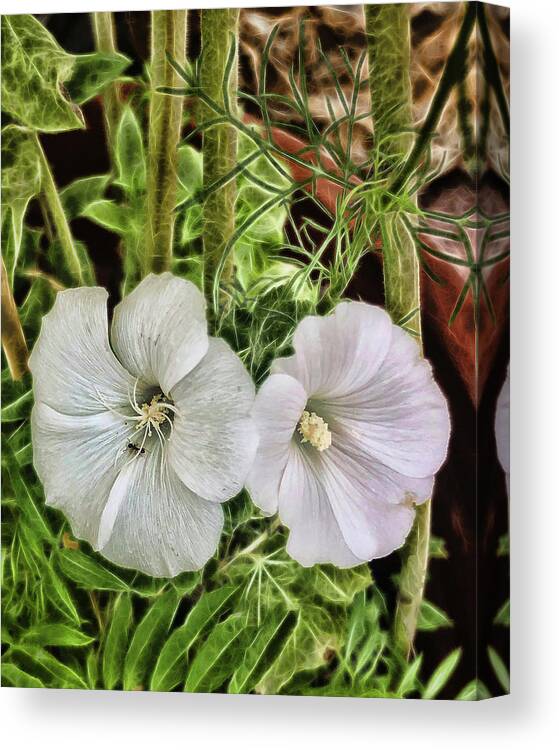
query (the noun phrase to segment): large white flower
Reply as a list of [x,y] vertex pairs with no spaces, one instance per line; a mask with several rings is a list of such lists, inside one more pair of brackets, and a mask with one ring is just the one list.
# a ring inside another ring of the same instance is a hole
[[112,562],[157,576],[169,576],[202,567],[216,549],[223,522],[221,503],[241,490],[253,460],[257,442],[256,430],[250,414],[254,399],[254,384],[236,354],[220,339],[208,337],[203,297],[193,284],[167,273],[149,276],[115,308],[109,344],[106,291],[101,288],[77,288],[59,293],[53,308],[45,318],[30,360],[36,400],[32,415],[32,433],[35,469],[45,488],[47,503],[64,511],[76,536],[86,540]]
[[495,427],[496,445],[498,458],[505,475],[507,490],[510,494],[510,370],[507,370],[506,378],[496,403]]
[[402,545],[414,521],[414,504],[424,502],[431,494],[435,475],[445,458],[450,430],[447,404],[413,338],[391,322],[385,310],[364,303],[343,302],[327,317],[308,317],[299,324],[293,338],[294,356],[275,360],[270,375],[257,394],[253,410],[261,438],[255,461],[246,484],[255,503],[268,515],[278,511],[281,520],[290,530],[287,548],[291,556],[305,566],[328,562],[344,568],[386,555]]

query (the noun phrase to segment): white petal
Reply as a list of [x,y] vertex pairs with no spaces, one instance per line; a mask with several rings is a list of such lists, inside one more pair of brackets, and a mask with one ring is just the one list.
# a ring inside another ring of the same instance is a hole
[[239,358],[222,339],[211,338],[206,356],[170,393],[178,411],[175,415],[173,433],[168,445],[169,459],[180,478],[192,491],[201,496],[216,501],[224,501],[236,495],[242,488],[253,461],[258,440],[256,429],[251,413],[254,400],[254,384]]
[[99,528],[99,535],[94,545],[106,558],[119,565],[136,569],[155,577],[172,577],[182,572],[201,569],[217,548],[223,524],[223,514],[220,506],[200,498],[184,486],[167,460],[162,460],[164,453],[159,443],[153,443],[149,451],[138,455],[124,467],[112,487]]
[[195,367],[207,351],[208,341],[204,298],[192,282],[173,276],[170,272],[159,275],[150,274],[126,297],[115,308],[111,331],[111,341],[116,354],[125,367],[134,375],[150,385],[158,385],[167,396],[173,387],[189,372]]
[[311,454],[311,459],[315,467],[315,472],[323,486],[330,503],[333,513],[345,541],[352,552],[361,559],[368,560],[384,557],[402,546],[411,528],[415,514],[411,501],[404,503],[388,503],[385,499],[372,492],[370,484],[362,482],[363,476],[341,451],[332,446],[322,454]]
[[405,477],[426,478],[436,473],[445,459],[450,432],[450,423],[446,401],[432,375],[431,367],[421,356],[416,342],[405,332],[394,326],[390,348],[374,377],[359,390],[350,392],[335,399],[326,399],[316,403],[316,411],[327,420],[333,435],[333,440],[344,446],[352,446]]
[[345,541],[332,511],[330,501],[315,465],[306,451],[302,450],[293,441],[290,445],[289,456],[280,486],[279,505],[279,515],[281,520],[290,530],[287,546],[287,551],[297,562],[306,567],[319,563],[330,563],[345,568],[359,564],[368,558],[353,554]]
[[59,293],[52,309],[43,319],[40,333],[29,361],[30,368],[33,375],[35,402],[45,402],[54,409],[66,414],[85,415],[104,410],[103,402],[115,408],[128,402],[128,393],[135,381],[119,362],[111,350],[108,339],[107,302],[107,291],[96,287],[87,287],[67,290]]
[[502,467],[507,475],[507,482],[510,471],[510,376],[507,370],[507,376],[497,401],[495,424],[495,431],[498,457]]
[[118,466],[123,460],[130,430],[121,419],[110,412],[80,416],[71,416],[59,413],[43,403],[38,403],[33,408],[31,421],[34,463],[35,469],[44,487],[47,504],[61,509],[67,516],[74,534],[92,544],[96,541],[100,519],[112,485],[118,473]]
[[276,374],[269,377],[260,388],[254,404],[253,414],[258,432],[259,442],[255,460],[247,480],[247,487],[254,503],[266,514],[277,512],[280,481],[288,459],[290,442],[307,401],[307,395],[300,383],[288,375]]
[[308,316],[297,327],[293,338],[294,356],[276,360],[272,368],[273,373],[283,372],[299,380],[311,398],[324,398],[333,399],[357,391],[374,377],[385,357],[391,342],[393,326],[387,313],[381,308],[358,302],[345,302],[339,304],[331,315],[324,317]]

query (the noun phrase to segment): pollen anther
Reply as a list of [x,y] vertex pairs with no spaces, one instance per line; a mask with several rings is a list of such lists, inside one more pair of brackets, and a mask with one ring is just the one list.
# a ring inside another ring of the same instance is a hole
[[322,417],[318,416],[315,412],[310,412],[305,410],[302,415],[298,426],[298,430],[302,437],[302,443],[309,443],[320,452],[325,450],[330,447],[332,440],[332,436],[327,424]]

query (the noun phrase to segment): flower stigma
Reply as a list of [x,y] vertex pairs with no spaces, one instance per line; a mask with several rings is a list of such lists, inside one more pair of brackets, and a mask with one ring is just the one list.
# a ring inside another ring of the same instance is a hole
[[332,440],[332,436],[327,424],[322,417],[318,416],[315,412],[311,412],[304,410],[298,425],[298,430],[302,437],[301,443],[309,443],[320,452],[325,450],[330,447]]

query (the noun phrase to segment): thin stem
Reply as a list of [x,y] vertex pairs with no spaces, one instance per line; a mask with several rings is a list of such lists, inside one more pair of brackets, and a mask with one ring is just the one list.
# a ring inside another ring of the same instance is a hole
[[2,258],[1,275],[1,308],[2,330],[1,338],[4,351],[12,379],[19,380],[24,376],[28,369],[27,364],[29,354],[15,302],[10,285],[5,265]]
[[[96,50],[102,52],[113,53],[117,52],[116,39],[116,34],[113,12],[91,12],[92,27]],[[102,95],[106,133],[109,150],[112,155],[114,148],[114,141],[120,117],[120,104],[119,85],[115,81],[106,87]]]
[[42,182],[41,190],[49,216],[61,246],[68,270],[73,280],[77,283],[82,284],[84,280],[80,261],[70,229],[48,161],[38,138],[35,134],[35,139],[40,161]]
[[[238,73],[237,50],[239,9],[209,9],[201,12],[201,30],[203,59],[201,69],[201,83],[203,92],[221,107],[237,112],[236,97]],[[203,206],[204,288],[208,302],[214,298],[213,289],[222,256],[235,231],[236,180],[232,179],[208,195]],[[203,152],[204,160],[203,179],[204,189],[215,183],[234,169],[237,162],[237,130],[231,123],[222,123],[203,131]],[[230,252],[219,279],[226,283],[231,280],[233,269],[233,258]],[[204,104],[200,104],[200,123],[213,118],[213,112]]]
[[[404,162],[411,145],[412,103],[410,73],[410,37],[409,10],[406,5],[365,6],[369,61],[369,77],[375,142],[382,145],[383,168],[396,169]],[[396,211],[382,216],[380,223],[382,235],[385,305],[394,323],[401,324],[404,320],[406,329],[416,337],[421,348],[419,269],[414,238],[407,225],[405,218]],[[427,570],[430,527],[430,500],[417,509],[415,521],[404,551],[394,623],[394,637],[397,648],[407,658],[412,649]]]
[[186,58],[187,11],[151,11],[151,92],[149,120],[147,197],[147,214],[145,262],[144,272],[154,271],[159,272],[168,269],[172,259],[177,187],[177,169],[178,147],[180,141],[183,106],[183,97],[168,96],[156,90],[161,87],[174,87],[180,85],[180,78],[168,60],[169,56],[184,66]]
[[417,166],[437,127],[445,105],[454,86],[465,77],[466,55],[466,48],[475,23],[477,11],[477,2],[470,2],[467,7],[464,18],[453,48],[450,52],[426,117],[404,166],[394,181],[391,189],[393,193],[399,193]]

